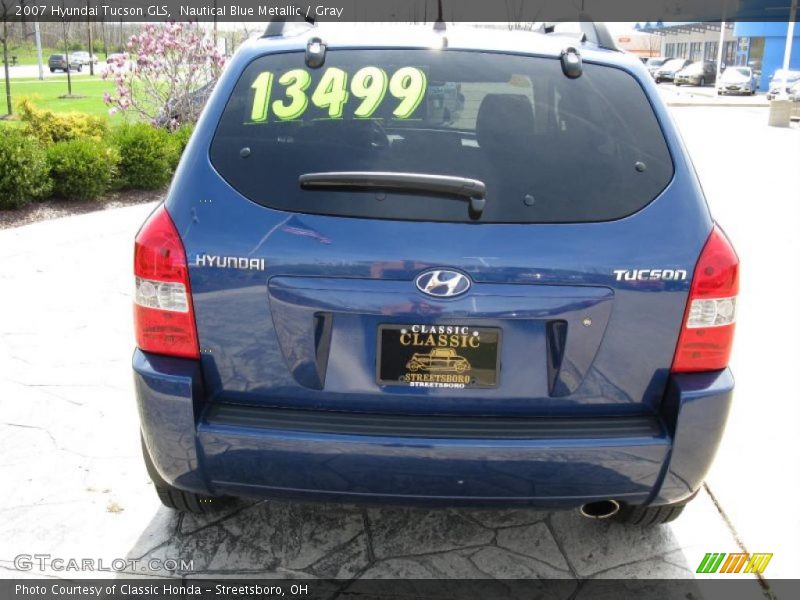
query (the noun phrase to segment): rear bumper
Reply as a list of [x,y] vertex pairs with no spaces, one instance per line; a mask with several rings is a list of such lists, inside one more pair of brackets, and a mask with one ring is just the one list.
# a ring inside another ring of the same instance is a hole
[[206,405],[198,362],[150,355],[136,350],[133,361],[137,398],[143,436],[154,464],[164,479],[181,489],[215,495],[307,497],[351,501],[436,504],[577,506],[591,500],[611,498],[635,504],[676,502],[689,496],[701,485],[722,434],[734,383],[730,371],[674,377],[663,404],[664,414],[645,417],[558,419],[463,419],[431,417],[404,417],[276,410],[228,405]]

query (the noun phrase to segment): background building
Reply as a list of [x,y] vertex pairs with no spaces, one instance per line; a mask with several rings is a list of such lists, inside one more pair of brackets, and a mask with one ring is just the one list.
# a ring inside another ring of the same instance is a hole
[[663,36],[638,29],[630,29],[626,30],[618,30],[614,31],[614,38],[617,46],[626,51],[643,58],[655,57],[662,56],[662,40]]
[[[738,22],[726,24],[722,42],[722,66],[737,65],[748,65],[761,74],[759,89],[765,92],[768,88],[769,78],[775,70],[782,67],[788,22]],[[692,22],[678,23],[658,23],[654,25],[649,23],[635,26],[637,30],[662,36],[661,50],[664,56],[694,60],[709,60],[716,61],[720,38],[720,24]],[[791,69],[800,69],[800,28],[795,28],[790,63]]]
[[[754,61],[758,61],[763,75],[761,79],[760,89],[767,90],[769,82],[769,76],[773,74],[776,69],[782,68],[788,27],[788,22],[739,22],[734,25],[734,34],[738,39],[737,60],[744,61],[736,64],[749,64]],[[800,28],[795,26],[789,65],[789,69],[800,70]]]

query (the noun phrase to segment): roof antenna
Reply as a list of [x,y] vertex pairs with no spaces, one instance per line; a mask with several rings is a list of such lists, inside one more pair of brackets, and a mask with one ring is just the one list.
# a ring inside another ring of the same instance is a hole
[[448,41],[445,35],[446,31],[446,23],[443,16],[443,7],[442,0],[438,0],[438,15],[433,27],[434,31],[442,36],[442,48],[446,48],[448,45]]
[[442,0],[438,0],[438,14],[437,19],[434,24],[434,31],[443,33],[446,29],[446,24],[443,18],[443,9]]

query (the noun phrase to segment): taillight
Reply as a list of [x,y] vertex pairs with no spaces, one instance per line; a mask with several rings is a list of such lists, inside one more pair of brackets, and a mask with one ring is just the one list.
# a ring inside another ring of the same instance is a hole
[[199,354],[189,281],[187,261],[183,245],[173,222],[163,204],[147,220],[136,237],[134,259],[135,286],[134,321],[137,345],[142,350],[153,353],[198,359]]
[[728,365],[733,340],[739,279],[739,260],[732,246],[723,232],[715,225],[701,253],[695,269],[683,324],[672,366],[672,372],[687,372],[720,370]]

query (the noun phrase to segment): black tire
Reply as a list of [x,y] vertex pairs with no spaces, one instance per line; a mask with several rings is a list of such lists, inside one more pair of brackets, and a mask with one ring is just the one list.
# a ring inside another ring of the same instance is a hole
[[677,503],[658,506],[648,506],[622,505],[620,510],[610,518],[619,523],[634,525],[645,527],[650,527],[665,524],[676,520],[682,513],[686,506],[697,494],[699,490],[686,500]]
[[156,492],[161,502],[165,507],[182,512],[186,512],[196,514],[212,514],[229,505],[230,501],[218,498],[204,496],[170,487],[162,487],[154,484]]
[[55,69],[54,68],[50,68],[50,72],[53,73],[55,72]]
[[178,489],[166,482],[156,470],[142,437],[141,446],[146,468],[154,486],[158,498],[165,507],[183,512],[187,512],[195,514],[212,514],[228,506],[233,502],[230,498],[207,496]]
[[617,522],[632,525],[647,527],[655,526],[667,523],[675,520],[683,511],[686,505],[666,505],[664,506],[624,506],[611,519]]

